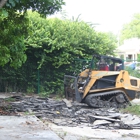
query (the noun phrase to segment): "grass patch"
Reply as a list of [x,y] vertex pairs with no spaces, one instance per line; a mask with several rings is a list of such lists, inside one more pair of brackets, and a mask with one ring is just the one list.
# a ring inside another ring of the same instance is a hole
[[127,108],[119,110],[124,113],[128,113],[136,115],[139,115],[140,117],[140,105],[134,105],[130,106],[127,107]]
[[25,113],[24,111],[24,115],[34,115],[34,112],[30,112],[26,111]]
[[9,98],[5,98],[4,101],[7,102],[14,102],[16,100],[14,98],[10,97]]

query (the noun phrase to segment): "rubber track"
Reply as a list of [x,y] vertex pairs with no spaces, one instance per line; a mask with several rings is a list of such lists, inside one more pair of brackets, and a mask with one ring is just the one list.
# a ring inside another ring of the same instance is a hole
[[[125,98],[125,102],[120,105],[122,105],[126,104],[127,105],[131,105],[131,104],[128,98],[125,93],[121,90],[113,90],[115,91],[111,91],[99,93],[92,94],[92,96],[99,97],[103,96],[101,97],[108,95],[113,95],[113,94],[116,95],[118,94],[116,93],[120,93],[123,94],[124,98]],[[95,106],[93,107],[101,107],[97,105]],[[104,102],[106,101],[100,100]],[[110,103],[112,103],[111,101]],[[115,97],[116,96],[114,96],[114,97]],[[115,101],[115,103],[116,103],[116,102]],[[118,105],[119,105],[119,104],[118,103]]]

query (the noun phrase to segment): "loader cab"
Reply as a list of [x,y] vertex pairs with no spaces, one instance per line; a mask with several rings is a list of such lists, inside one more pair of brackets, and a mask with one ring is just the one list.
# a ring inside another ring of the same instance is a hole
[[122,59],[118,58],[110,57],[111,56],[97,55],[93,55],[93,57],[91,63],[91,67],[93,70],[108,71],[117,71],[124,70],[124,63]]

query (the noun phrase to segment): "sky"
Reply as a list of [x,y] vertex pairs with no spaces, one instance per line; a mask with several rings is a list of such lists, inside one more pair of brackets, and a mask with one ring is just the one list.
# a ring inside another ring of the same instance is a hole
[[[62,7],[62,10],[67,14],[68,18],[72,19],[72,17],[77,18],[79,14],[80,15],[80,19],[86,22],[90,22],[94,24],[95,24],[95,29],[101,31],[107,32],[110,31],[116,34],[118,34],[122,27],[122,25],[131,21],[132,17],[135,13],[140,13],[140,0],[64,0],[66,3],[66,5]],[[53,16],[61,17],[63,17],[59,14],[60,13],[56,14]]]

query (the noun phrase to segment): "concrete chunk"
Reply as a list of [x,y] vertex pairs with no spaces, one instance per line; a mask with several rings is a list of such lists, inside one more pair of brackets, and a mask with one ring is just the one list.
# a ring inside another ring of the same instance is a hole
[[64,103],[65,102],[67,107],[72,107],[72,105],[70,101],[66,99],[63,99]]
[[95,120],[93,124],[96,125],[101,125],[110,124],[111,122],[110,121],[102,120],[96,120],[96,122]]

